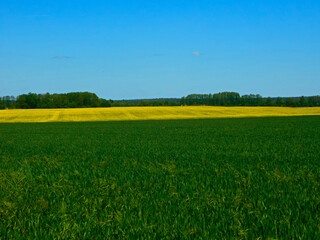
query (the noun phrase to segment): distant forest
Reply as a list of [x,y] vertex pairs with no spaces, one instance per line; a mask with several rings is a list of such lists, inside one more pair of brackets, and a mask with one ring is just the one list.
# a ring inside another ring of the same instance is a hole
[[57,94],[49,94],[51,93],[41,94],[31,93],[19,95],[18,97],[8,96],[0,97],[0,109],[26,109],[49,108],[78,108],[101,107],[114,107],[137,106],[198,106],[202,105],[215,106],[277,106],[300,107],[309,107],[320,106],[320,96],[300,97],[291,97],[285,98],[281,97],[273,98],[269,97],[265,98],[258,94],[241,95],[235,92],[224,92],[213,94],[191,94],[185,97],[179,98],[146,99],[124,100],[108,100],[98,97],[96,94],[88,92],[71,92],[73,93]]
[[99,98],[96,94],[87,92],[71,92],[73,93],[59,94],[48,94],[50,93],[42,94],[38,94],[34,93],[24,94],[20,95],[16,98],[12,96],[6,96],[0,99],[0,108],[19,109],[25,109],[48,108],[76,108],[99,107],[111,107],[110,101],[104,100],[106,99]]
[[257,94],[244,95],[240,96],[240,94],[236,92],[220,92],[222,93],[210,94],[192,94],[185,97],[182,97],[180,101],[181,105],[198,105],[221,106],[276,106],[299,107],[309,107],[320,106],[320,96],[316,96],[306,97],[303,96],[299,97],[291,97],[285,98],[281,97],[273,98],[269,97],[264,99],[261,95]]
[[51,93],[41,94],[31,93],[19,95],[18,97],[8,96],[0,97],[0,109],[27,109],[50,108],[78,108],[101,107],[111,107],[134,106],[180,106],[180,99],[176,99],[179,101],[169,101],[165,99],[139,100],[126,101],[126,100],[117,101],[100,98],[94,93],[86,92],[70,92],[72,93],[58,94],[49,94]]

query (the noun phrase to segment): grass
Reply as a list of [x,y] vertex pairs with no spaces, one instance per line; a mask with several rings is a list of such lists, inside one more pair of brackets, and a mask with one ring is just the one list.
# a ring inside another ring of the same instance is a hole
[[110,122],[49,123],[30,123],[0,124],[0,239],[154,239],[158,238],[211,239],[320,239],[320,116],[303,117],[251,118],[188,120]]
[[223,107],[201,106],[185,106],[181,107],[123,107],[101,108],[55,109],[29,109],[25,110],[21,109],[7,110],[0,110],[0,122],[6,123],[7,122],[44,122],[97,121],[116,121],[139,120],[189,119],[202,119],[236,117],[256,117],[279,116],[291,116],[314,115],[320,115],[320,107],[306,108],[274,107]]

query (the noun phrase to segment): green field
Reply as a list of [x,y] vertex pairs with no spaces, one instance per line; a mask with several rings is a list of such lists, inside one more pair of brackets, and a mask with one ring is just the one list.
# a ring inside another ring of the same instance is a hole
[[154,239],[158,238],[207,239],[269,239],[320,239],[320,116],[300,117],[249,118],[233,119],[179,120],[115,122],[42,123],[24,123],[0,124],[0,239],[50,239],[54,238],[69,239]]

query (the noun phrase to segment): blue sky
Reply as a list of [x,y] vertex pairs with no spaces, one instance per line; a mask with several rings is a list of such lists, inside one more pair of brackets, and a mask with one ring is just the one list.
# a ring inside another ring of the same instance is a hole
[[241,94],[258,93],[264,96],[295,96],[320,94],[320,1],[274,0],[225,0],[105,0],[85,1],[81,0],[29,1],[1,0],[0,8],[0,95],[16,95],[29,92],[44,93],[59,93],[75,91],[89,91],[97,93],[100,97],[115,99],[172,97],[179,97],[194,93],[214,93],[222,91],[236,91]]

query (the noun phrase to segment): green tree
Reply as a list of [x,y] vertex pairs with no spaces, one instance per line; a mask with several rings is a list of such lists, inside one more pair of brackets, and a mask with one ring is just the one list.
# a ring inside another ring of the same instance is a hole
[[275,103],[271,97],[268,97],[266,100],[265,105],[268,106],[275,106]]
[[302,107],[308,106],[308,104],[307,99],[303,96],[301,97],[300,97],[299,101],[299,105]]
[[186,98],[184,97],[182,97],[180,101],[181,105],[186,105]]
[[4,109],[5,108],[4,105],[2,98],[0,96],[0,109]]
[[105,99],[100,99],[100,107],[111,107],[111,102]]
[[16,103],[16,108],[22,109],[26,109],[30,107],[28,106],[27,101],[27,95],[25,94],[21,94],[23,95],[19,95],[17,98]]
[[282,97],[278,97],[276,100],[276,106],[285,106],[285,102]]
[[151,105],[149,101],[147,100],[143,100],[139,101],[138,105],[141,106],[150,106]]
[[296,105],[296,103],[292,97],[291,97],[289,98],[288,98],[285,100],[286,106],[291,107],[297,106]]

